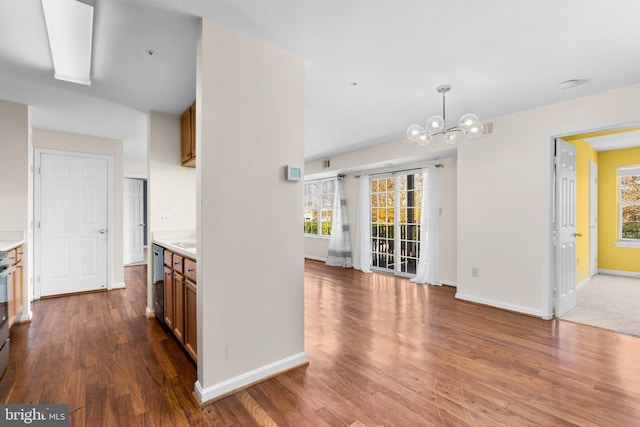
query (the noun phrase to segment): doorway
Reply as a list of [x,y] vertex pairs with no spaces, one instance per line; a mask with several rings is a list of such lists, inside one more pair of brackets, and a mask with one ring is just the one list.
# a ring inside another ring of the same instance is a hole
[[123,259],[124,265],[143,262],[146,258],[144,253],[146,232],[146,197],[145,193],[146,181],[142,179],[132,178],[124,178],[123,187]]
[[35,277],[34,298],[103,289],[107,289],[109,258],[109,229],[111,205],[110,196],[111,157],[37,149],[35,155],[34,229],[35,255]]
[[[576,303],[567,308],[560,308],[559,295],[562,286],[561,279],[566,271],[558,257],[557,227],[555,221],[552,234],[554,259],[551,291],[555,292],[551,307],[555,308],[555,315],[564,319],[580,308],[581,301],[580,292],[593,285],[609,288],[613,282],[604,275],[640,277],[640,269],[637,265],[637,257],[640,253],[640,231],[636,233],[628,232],[640,228],[640,216],[632,214],[640,211],[640,196],[627,202],[621,189],[621,176],[629,175],[636,188],[640,182],[640,147],[640,128],[627,126],[578,132],[561,138],[576,149],[576,194],[575,255],[573,264],[569,261],[567,265],[572,265],[576,275],[571,282],[575,287],[577,296]],[[559,188],[554,185],[554,222],[559,215],[558,196]],[[625,211],[620,207],[625,204],[638,205]],[[558,176],[559,172],[555,163],[553,177]]]
[[371,210],[371,236],[372,240],[371,257],[371,266],[373,270],[409,277],[415,275],[420,252],[420,226],[423,180],[422,170],[413,170],[372,176],[370,180]]

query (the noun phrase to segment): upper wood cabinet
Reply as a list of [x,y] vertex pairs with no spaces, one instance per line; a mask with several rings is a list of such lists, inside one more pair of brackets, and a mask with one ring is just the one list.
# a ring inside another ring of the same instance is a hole
[[181,115],[181,158],[182,166],[189,167],[195,167],[196,163],[196,134],[195,129],[196,119],[195,102]]

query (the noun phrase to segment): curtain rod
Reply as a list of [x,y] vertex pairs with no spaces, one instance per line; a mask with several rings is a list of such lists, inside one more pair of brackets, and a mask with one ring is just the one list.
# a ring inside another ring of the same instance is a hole
[[[444,164],[440,163],[435,162],[431,162],[424,165],[408,169],[397,170],[393,170],[388,172],[384,172],[372,174],[367,175],[370,176],[377,176],[384,175],[401,172],[405,172],[417,170],[421,169],[426,166],[433,165],[437,168],[444,168]],[[355,174],[355,178],[360,178],[360,174],[356,175]]]

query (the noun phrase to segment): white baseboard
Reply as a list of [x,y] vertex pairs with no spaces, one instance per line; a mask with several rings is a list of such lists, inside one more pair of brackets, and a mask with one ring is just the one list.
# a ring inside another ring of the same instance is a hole
[[588,278],[584,280],[576,286],[576,290],[578,290],[587,284],[591,279],[591,277],[588,277]]
[[30,312],[27,314],[23,314],[17,317],[16,320],[17,323],[26,322],[31,321],[32,317],[32,311],[28,311]]
[[317,261],[326,262],[326,258],[312,256],[306,255],[305,254],[305,258],[308,259]]
[[530,308],[497,301],[487,299],[473,296],[469,295],[461,294],[457,292],[454,298],[494,307],[516,312],[531,315],[538,317],[542,317],[542,311],[533,309]]
[[599,269],[598,272],[600,274],[604,274],[620,276],[638,278],[640,278],[640,273],[638,272],[633,272],[614,270],[603,269]]
[[125,288],[125,284],[124,282],[121,282],[117,283],[113,283],[111,287],[111,289],[121,289]]
[[148,318],[155,318],[155,314],[154,310],[148,307],[146,307],[145,312],[145,316]]
[[308,359],[306,352],[302,352],[286,358],[272,363],[237,376],[203,389],[198,380],[195,384],[195,392],[200,402],[203,403],[217,399],[227,395],[263,380],[270,378],[278,374],[307,363]]
[[445,285],[456,287],[457,287],[457,281],[443,280],[441,280],[442,284]]

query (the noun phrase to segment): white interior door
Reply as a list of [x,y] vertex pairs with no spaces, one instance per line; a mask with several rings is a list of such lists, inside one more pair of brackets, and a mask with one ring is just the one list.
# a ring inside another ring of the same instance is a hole
[[589,161],[590,171],[589,177],[590,181],[589,218],[589,228],[590,274],[590,278],[598,273],[598,204],[598,165],[591,161]]
[[144,260],[144,218],[143,181],[139,179],[125,178],[123,187],[124,199],[123,203],[124,207],[123,223],[124,233],[123,239],[124,245],[124,251],[123,255],[125,264],[140,262]]
[[556,212],[555,221],[556,243],[556,277],[555,302],[556,316],[561,316],[574,307],[576,303],[576,178],[576,150],[574,146],[560,139],[556,139]]
[[69,154],[43,153],[39,153],[40,191],[37,195],[40,251],[40,296],[46,296],[94,290],[107,287],[107,268],[108,180],[108,159]]

